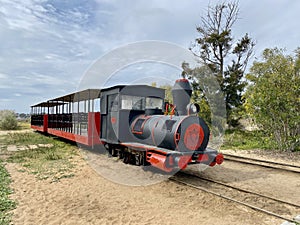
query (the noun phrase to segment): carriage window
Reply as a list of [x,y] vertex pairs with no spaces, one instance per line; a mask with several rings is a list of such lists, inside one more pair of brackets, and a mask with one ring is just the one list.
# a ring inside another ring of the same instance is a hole
[[147,97],[146,100],[146,109],[162,109],[163,104],[163,100],[159,98],[153,97]]
[[144,97],[136,96],[122,95],[121,98],[121,109],[136,110],[144,110],[145,108],[145,99]]

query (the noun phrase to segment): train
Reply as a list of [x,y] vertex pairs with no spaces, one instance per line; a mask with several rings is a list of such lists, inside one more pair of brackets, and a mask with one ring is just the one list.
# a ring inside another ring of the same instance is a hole
[[223,164],[224,156],[216,150],[209,148],[210,129],[203,119],[198,116],[199,106],[190,102],[192,91],[191,85],[187,79],[182,78],[176,80],[172,89],[173,103],[171,104],[165,101],[165,89],[144,85],[118,85],[100,89],[87,89],[45,101],[31,106],[31,129],[66,139],[88,147],[103,145],[111,156],[120,158],[125,163],[141,166],[150,166],[168,173],[185,169],[189,164],[203,164],[211,166]]

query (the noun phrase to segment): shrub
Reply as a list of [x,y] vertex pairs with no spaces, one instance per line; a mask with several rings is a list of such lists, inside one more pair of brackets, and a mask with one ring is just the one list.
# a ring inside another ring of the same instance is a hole
[[0,113],[0,129],[5,130],[14,130],[18,128],[18,125],[16,117],[14,112],[10,110],[1,110]]
[[284,150],[294,151],[299,150],[300,138],[299,114],[300,108],[299,100],[300,92],[300,47],[296,52],[298,56],[294,57],[285,55],[283,50],[275,48],[276,49],[266,49],[263,53],[263,61],[254,63],[247,78],[253,83],[249,87],[245,95],[246,100],[245,105],[246,110],[259,126],[277,143],[277,149]]

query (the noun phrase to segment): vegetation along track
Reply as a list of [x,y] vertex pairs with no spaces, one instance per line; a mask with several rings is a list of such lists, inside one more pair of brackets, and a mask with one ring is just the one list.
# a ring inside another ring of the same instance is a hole
[[250,158],[248,157],[239,156],[228,154],[222,153],[224,156],[225,160],[226,160],[239,163],[246,164],[268,168],[286,171],[300,174],[300,166],[290,164],[275,162],[266,160]]
[[215,195],[222,198],[247,207],[283,220],[299,224],[299,222],[295,221],[292,217],[297,215],[300,211],[300,205],[295,203],[289,202],[269,196],[248,190],[233,186],[229,184],[207,178],[201,177],[200,175],[192,174],[184,171],[180,171],[174,176],[169,179],[177,183],[186,185],[193,188]]

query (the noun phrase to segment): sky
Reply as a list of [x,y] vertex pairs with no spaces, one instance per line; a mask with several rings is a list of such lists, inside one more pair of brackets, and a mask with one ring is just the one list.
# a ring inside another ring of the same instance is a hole
[[[155,40],[173,43],[187,50],[197,35],[196,26],[200,24],[200,17],[205,15],[208,4],[213,5],[219,1],[181,0],[153,0],[149,1],[135,0],[0,0],[0,110],[9,109],[26,113],[30,112],[30,106],[39,102],[76,91],[83,76],[95,61],[116,48],[132,43],[148,40]],[[299,26],[300,16],[300,0],[262,0],[258,1],[242,0],[239,3],[240,10],[239,19],[235,24],[232,31],[235,38],[239,38],[247,33],[256,43],[253,59],[259,58],[264,49],[273,47],[286,48],[288,55],[299,46],[300,34]],[[127,73],[142,73],[149,77],[155,74],[172,74],[176,77],[180,76],[180,70],[169,65],[162,64],[158,66],[150,63],[143,63],[125,69],[119,72],[128,79]],[[112,85],[122,81],[119,73],[119,78],[114,77],[108,82]],[[148,83],[154,80],[148,79]]]

